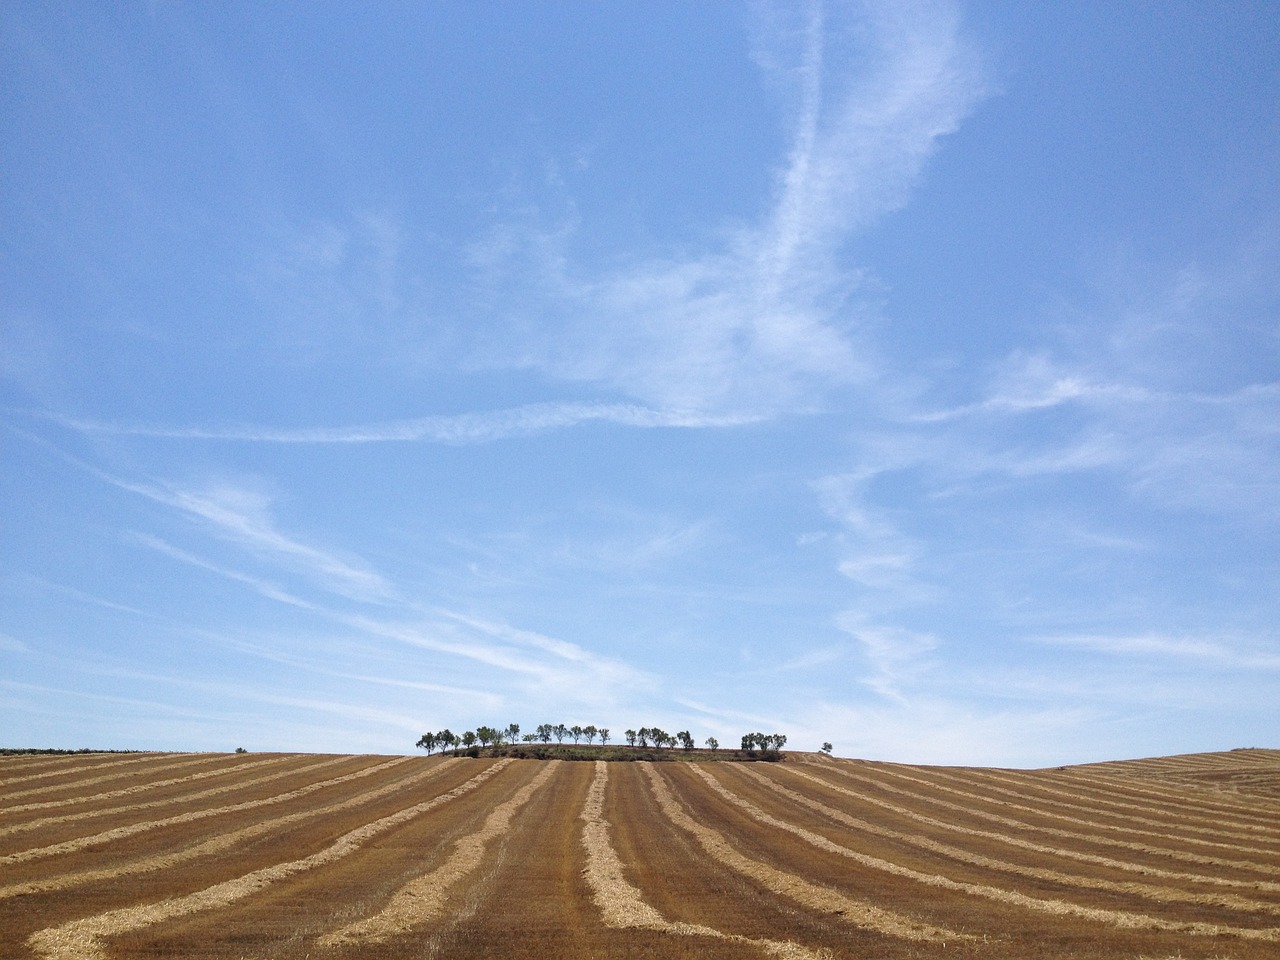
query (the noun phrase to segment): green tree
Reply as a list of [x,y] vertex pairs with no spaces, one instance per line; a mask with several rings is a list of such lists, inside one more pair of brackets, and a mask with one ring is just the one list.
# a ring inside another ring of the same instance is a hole
[[705,744],[708,750],[714,751],[719,749],[719,742],[714,736],[710,736],[706,739]]
[[607,745],[610,737],[610,733],[609,728],[603,728],[603,727],[598,730],[602,745]]
[[562,744],[569,731],[567,726],[563,723],[558,723],[553,727],[558,743]]
[[677,732],[676,738],[685,751],[693,751],[695,744],[694,739],[688,730]]
[[593,744],[595,738],[599,732],[598,728],[594,725],[588,725],[582,729],[589,745]]
[[828,742],[823,742],[820,752],[828,755],[832,755],[833,747],[832,743]]
[[486,725],[478,726],[475,732],[475,737],[480,743],[481,747],[486,747],[490,744],[496,742],[498,734],[495,729]]
[[520,725],[517,723],[512,723],[507,726],[505,733],[506,738],[510,743],[515,744],[520,739]]
[[462,745],[469,749],[476,744],[478,737],[474,731],[467,730],[461,737]]
[[633,747],[636,745],[638,736],[637,731],[633,729],[629,729],[625,731],[625,738],[629,746]]
[[551,724],[540,724],[537,729],[537,735],[539,740],[545,744],[549,743],[554,733],[554,726]]
[[584,729],[581,725],[575,724],[568,731],[572,738],[575,745],[577,745],[584,733]]
[[429,757],[437,744],[437,735],[431,732],[427,732],[422,735],[415,745],[415,746],[426,750]]

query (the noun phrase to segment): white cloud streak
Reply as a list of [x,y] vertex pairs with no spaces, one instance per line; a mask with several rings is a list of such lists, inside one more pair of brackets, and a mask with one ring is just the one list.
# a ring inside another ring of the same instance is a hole
[[280,428],[257,425],[214,427],[189,427],[118,423],[59,417],[53,419],[74,430],[90,434],[134,436],[181,440],[201,440],[291,444],[433,443],[460,446],[488,443],[593,423],[605,423],[645,429],[673,428],[686,429],[738,427],[758,422],[759,417],[747,415],[711,415],[689,410],[665,410],[629,404],[542,403],[495,411],[434,416],[353,426]]
[[[943,136],[955,130],[986,89],[949,6],[913,7],[906,13],[885,6],[855,29],[842,21],[849,11],[811,8],[799,30],[766,29],[763,46],[786,47],[790,31],[802,35],[801,49],[758,56],[782,87],[798,87],[792,138],[770,207],[754,226],[736,230],[720,250],[643,262],[609,273],[584,274],[563,251],[564,239],[553,232],[512,243],[513,228],[502,228],[503,245],[490,245],[487,267],[498,264],[510,272],[511,300],[534,305],[492,352],[488,365],[533,367],[560,378],[604,384],[660,408],[768,416],[818,409],[831,389],[865,382],[873,375],[866,348],[855,343],[856,311],[849,303],[859,275],[838,259],[839,248],[852,233],[904,204],[922,167]],[[865,39],[849,49],[849,35]]]

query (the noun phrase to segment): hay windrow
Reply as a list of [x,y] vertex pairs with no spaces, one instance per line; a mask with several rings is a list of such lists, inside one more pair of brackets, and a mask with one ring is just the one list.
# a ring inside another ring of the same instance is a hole
[[[942,943],[972,938],[947,929],[936,927],[846,896],[830,888],[819,886],[800,877],[743,855],[719,832],[699,823],[687,814],[676,800],[667,781],[647,762],[641,766],[648,779],[656,800],[666,816],[675,824],[695,837],[706,853],[718,861],[750,877],[772,891],[810,908],[830,914],[861,928],[908,940]],[[717,782],[708,777],[698,764],[688,764],[691,770],[718,787]]]
[[[1028,830],[1045,835],[1134,851],[1155,856],[1193,863],[1275,875],[1274,866],[1205,855],[1186,850],[1137,842],[1097,833],[1085,833],[1046,826],[993,813],[976,806],[954,803],[886,784],[883,779],[872,779],[853,771],[845,764],[837,767],[840,776],[869,784],[883,790],[910,797],[923,803],[959,811],[968,817],[982,819],[1014,828]],[[888,765],[877,766],[877,772],[959,797],[984,803],[990,799],[981,794],[937,783],[905,773]],[[1029,806],[1003,802],[1000,807],[1084,826],[1094,826],[1088,822],[1074,818],[1049,815]]]
[[1244,938],[1271,941],[1280,940],[1280,928],[1257,929],[1205,923],[1172,921],[1140,914],[1089,907],[1060,900],[1047,900],[996,887],[951,879],[935,874],[928,874],[850,849],[794,824],[777,819],[743,798],[734,794],[698,765],[690,765],[696,775],[705,781],[712,790],[728,802],[742,809],[758,822],[797,836],[816,848],[851,859],[867,867],[932,886],[980,897],[1048,914],[1081,918],[1123,928],[1162,930],[1206,936],[1232,935]]
[[[35,764],[51,764],[60,761],[60,765],[52,769],[46,769],[39,773],[0,778],[0,789],[14,784],[58,776],[64,776],[84,767],[84,759],[79,757],[60,757],[53,759],[43,757],[21,758],[31,760]],[[89,769],[95,772],[105,769],[128,765],[136,765],[174,755],[170,754],[151,754],[140,756],[134,756],[124,759],[117,759],[89,765]]]
[[450,856],[436,869],[403,885],[378,914],[347,925],[320,938],[317,942],[324,947],[342,944],[380,942],[430,922],[448,907],[447,891],[479,867],[491,840],[507,831],[512,819],[557,772],[562,761],[549,762],[529,783],[522,787],[510,798],[493,809],[479,830],[458,839]]
[[1225,816],[1261,823],[1273,832],[1280,828],[1274,809],[1258,803],[1244,801],[1226,802],[1221,793],[1208,798],[1185,786],[1160,788],[1153,783],[1126,778],[1085,773],[1073,770],[1068,772],[1060,782],[1089,786],[1099,791],[1137,798],[1147,798],[1163,805],[1176,807],[1178,814],[1191,810],[1206,818]]
[[[0,887],[0,899],[40,892],[45,892],[167,868],[205,856],[210,856],[232,848],[249,839],[276,831],[299,822],[349,810],[430,780],[447,768],[447,761],[408,777],[362,793],[342,801],[278,817],[225,833],[191,846],[109,868],[93,869],[55,875]],[[291,800],[324,789],[381,772],[406,762],[412,758],[397,758],[340,777],[308,785],[295,791],[243,805],[240,810]],[[203,812],[183,815],[186,823],[202,817]],[[226,813],[231,808],[222,808],[219,813]]]
[[162,800],[158,800],[78,811],[74,813],[43,817],[24,823],[16,824],[0,828],[0,837],[34,830],[58,824],[140,811],[158,807],[183,805],[227,793],[249,789],[283,778],[300,775],[351,761],[351,756],[339,756],[308,765],[211,788]]
[[288,757],[277,757],[253,761],[226,768],[199,772],[180,777],[157,781],[151,781],[98,794],[31,803],[7,808],[7,813],[15,813],[94,802],[153,791],[165,787],[216,777],[237,774],[248,769],[253,769],[267,765],[277,765],[288,761]]
[[[1280,892],[1280,883],[1254,880],[1244,880],[1167,870],[1151,866],[1039,843],[1009,834],[983,830],[931,817],[898,804],[832,783],[828,780],[792,766],[786,770],[789,774],[810,781],[836,793],[848,796],[862,803],[879,807],[900,816],[934,827],[1000,843],[1059,859],[1069,859],[1123,871],[1180,882],[1243,888],[1263,892]],[[958,805],[940,804],[966,816],[974,813]],[[907,793],[879,784],[880,788],[900,793]]]
[[353,854],[370,839],[477,788],[512,762],[502,759],[451,791],[411,806],[347,832],[324,849],[302,858],[265,867],[187,895],[140,906],[118,909],[36,932],[28,938],[27,944],[35,955],[53,960],[96,960],[106,957],[101,945],[102,938],[138,930],[177,917],[229,905],[292,875],[324,865]]
[[[993,858],[924,837],[899,831],[860,819],[788,788],[775,780],[750,768],[743,768],[745,774],[791,802],[815,811],[827,818],[866,833],[884,837],[960,862],[990,870],[1038,879],[1087,890],[1105,890],[1139,898],[1161,902],[1174,901],[1224,907],[1251,913],[1280,913],[1280,905],[1249,899],[1235,895],[1196,893],[1176,888],[1129,881],[1122,882],[1067,873],[1044,867],[1032,867]],[[936,820],[932,822],[947,827]]]
[[[67,783],[27,789],[0,796],[0,802],[8,803],[15,799],[34,794],[77,789],[137,775],[133,770],[83,779]],[[9,813],[99,799],[104,797],[121,795],[125,792],[135,792],[140,789],[153,789],[158,783],[148,780],[146,784],[134,786],[121,791],[77,797],[69,799],[33,803],[15,807],[6,807]],[[150,767],[145,771],[148,775],[161,771],[206,764],[229,760],[228,755],[219,755],[194,759],[187,757],[180,761]],[[190,777],[213,776],[243,769],[250,764],[230,764],[224,769],[192,775]],[[276,761],[280,758],[270,758],[266,760],[253,761],[253,765]],[[167,782],[180,782],[184,777]]]
[[599,759],[595,764],[595,774],[580,818],[583,822],[582,843],[588,860],[584,875],[605,925],[610,927],[645,929],[683,936],[702,936],[754,945],[771,955],[787,960],[820,960],[831,955],[825,950],[816,952],[792,942],[754,939],[731,934],[703,925],[669,921],[643,899],[642,893],[625,879],[622,866],[612,843],[608,821],[604,817],[603,807],[608,778],[608,763]]
[[[1045,800],[1056,809],[1078,811],[1094,816],[1123,817],[1127,823],[1135,823],[1166,830],[1174,830],[1180,838],[1188,833],[1220,837],[1229,837],[1247,841],[1277,841],[1274,827],[1255,824],[1242,825],[1228,822],[1222,815],[1199,815],[1216,821],[1212,826],[1199,826],[1189,822],[1192,812],[1185,810],[1162,819],[1142,815],[1154,812],[1150,803],[1145,805],[1063,790],[1011,771],[986,770],[977,774],[978,784],[991,792],[1024,800],[1041,800],[1040,794],[1062,799]],[[1261,852],[1256,848],[1242,846],[1235,849]],[[1231,847],[1232,845],[1214,841],[1210,845]],[[1197,843],[1211,843],[1197,839]],[[1082,800],[1088,803],[1073,802]]]
[[312,784],[270,797],[220,807],[194,811],[163,818],[135,823],[67,841],[29,849],[0,857],[0,866],[65,854],[88,847],[111,842],[163,827],[186,823],[221,815],[235,813],[292,800],[320,789],[373,773],[408,761],[412,758],[397,758],[371,768],[341,777]]

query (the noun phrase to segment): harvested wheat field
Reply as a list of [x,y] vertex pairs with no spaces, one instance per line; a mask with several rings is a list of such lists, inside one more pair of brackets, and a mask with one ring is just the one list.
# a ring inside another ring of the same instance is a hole
[[130,755],[0,758],[0,952],[4,957],[69,958],[684,957],[1274,958],[1280,955],[1280,751],[1248,750],[1033,771],[920,767],[789,753],[782,763],[580,762],[553,760],[292,755]]

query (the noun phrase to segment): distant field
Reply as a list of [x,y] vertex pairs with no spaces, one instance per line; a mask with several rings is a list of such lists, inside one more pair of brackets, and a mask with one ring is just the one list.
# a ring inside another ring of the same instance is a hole
[[1280,958],[1280,750],[1248,750],[1030,771],[909,766],[788,753],[782,763],[617,763],[519,759],[294,755],[104,754],[0,757],[0,955],[7,957],[395,958],[446,957],[626,958],[827,957],[922,958]]

